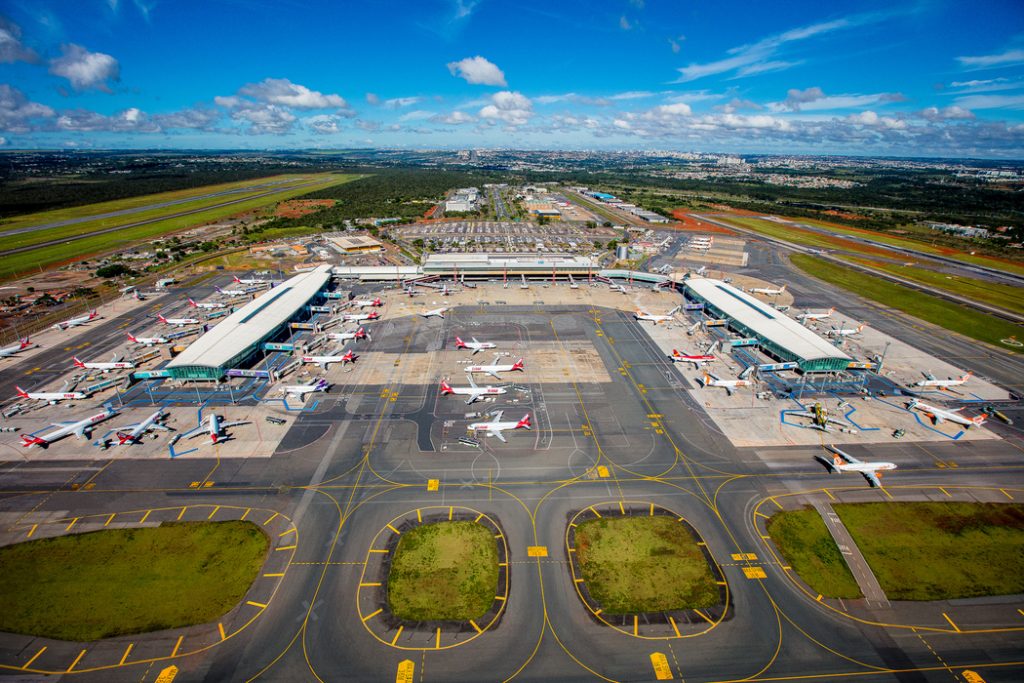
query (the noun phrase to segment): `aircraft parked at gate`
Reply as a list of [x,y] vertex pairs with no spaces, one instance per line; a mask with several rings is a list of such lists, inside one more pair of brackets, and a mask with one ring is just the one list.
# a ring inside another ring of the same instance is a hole
[[496,355],[494,361],[489,365],[484,365],[468,366],[465,370],[467,374],[479,372],[489,374],[497,379],[501,379],[497,373],[501,372],[520,371],[524,371],[524,365],[522,357],[511,365],[505,364],[497,364],[497,360],[501,355]]
[[380,313],[376,311],[373,311],[367,314],[359,313],[342,314],[342,320],[346,322],[353,322],[372,321],[381,318]]
[[73,362],[75,367],[80,369],[101,370],[104,374],[112,370],[135,369],[135,364],[130,361],[119,361],[115,353],[111,362],[82,362],[78,357],[73,357]]
[[959,379],[950,378],[942,380],[936,378],[931,374],[925,371],[924,375],[926,379],[918,381],[914,386],[921,387],[928,387],[937,388],[941,390],[950,390],[951,387],[960,386],[964,384],[972,376],[973,372],[968,372]]
[[780,288],[753,288],[749,290],[751,293],[767,295],[768,296],[776,296],[780,295],[785,292],[787,285],[784,285]]
[[471,423],[468,428],[471,432],[484,431],[488,437],[492,436],[497,438],[504,443],[507,441],[501,432],[507,430],[513,430],[523,428],[528,429],[532,429],[530,421],[530,415],[526,414],[522,419],[517,422],[506,421],[502,423],[501,418],[504,412],[499,410],[494,415],[492,421],[486,422]]
[[372,300],[356,300],[352,302],[354,306],[361,308],[366,307],[378,307],[383,306],[382,300],[378,297]]
[[31,347],[30,338],[26,336],[17,343],[7,347],[0,348],[0,358],[5,358],[14,356],[14,355]]
[[863,323],[855,328],[831,328],[826,334],[829,336],[844,337],[858,334],[863,330],[866,325]]
[[449,309],[446,307],[441,307],[439,308],[420,312],[419,315],[426,318],[435,317],[444,318],[444,313]]
[[319,379],[315,378],[308,383],[303,385],[288,385],[281,387],[280,391],[290,396],[297,397],[304,402],[308,394],[316,392],[327,392],[331,385],[324,379]]
[[470,387],[453,387],[448,383],[447,379],[442,380],[440,386],[441,395],[446,395],[451,394],[468,396],[465,402],[468,405],[486,396],[494,396],[504,394],[508,391],[505,388],[492,386],[479,386],[475,384],[471,374],[466,376],[470,383]]
[[82,400],[88,397],[84,392],[27,392],[16,385],[17,394],[19,398],[47,401],[51,406],[63,400]]
[[191,318],[165,318],[162,314],[158,314],[158,320],[163,323],[173,325],[179,327],[186,325],[202,324],[199,319]]
[[95,425],[117,414],[110,406],[104,406],[103,412],[97,414],[79,421],[54,423],[51,425],[59,428],[42,436],[21,435],[22,445],[28,447],[37,446],[45,448],[50,444],[69,435],[73,434],[79,438],[86,438]]
[[489,342],[478,342],[474,336],[471,342],[464,342],[460,337],[456,336],[456,349],[472,349],[472,356],[482,350],[483,350],[496,348],[496,344]]
[[226,304],[218,302],[207,302],[197,303],[192,299],[188,297],[188,302],[191,307],[206,310],[213,310],[221,308],[225,308]]
[[881,487],[882,472],[896,469],[897,465],[890,462],[864,462],[844,452],[832,445],[826,445],[825,449],[834,454],[832,460],[821,456],[816,456],[817,460],[825,465],[831,473],[860,472],[872,487]]
[[169,343],[170,340],[164,337],[156,336],[158,337],[137,337],[128,332],[127,337],[130,342],[143,344],[148,347],[157,344],[162,344]]
[[192,434],[187,438],[194,438],[205,434],[209,435],[213,444],[217,444],[222,439],[226,439],[231,437],[225,432],[228,428],[250,423],[247,421],[223,422],[221,417],[215,414],[211,414],[207,421],[207,425],[206,429]]
[[74,318],[62,322],[58,322],[50,327],[54,329],[62,330],[86,324],[91,321],[100,317],[97,311],[93,309],[88,315]]
[[656,324],[673,321],[675,313],[680,310],[681,306],[680,305],[663,315],[651,314],[639,309],[635,311],[634,318],[638,321],[648,321],[653,322]]
[[164,431],[172,431],[170,427],[160,424],[160,420],[165,416],[162,408],[150,415],[141,422],[122,427],[116,434],[119,440],[118,445],[122,445],[134,443],[141,443],[143,437],[149,430],[154,429]]
[[315,363],[320,365],[322,369],[326,370],[329,364],[339,362],[344,365],[349,362],[353,362],[358,358],[351,349],[343,355],[309,356],[303,356],[301,359],[303,363]]
[[669,357],[675,362],[688,362],[693,363],[695,367],[699,367],[701,364],[716,361],[716,356],[709,354],[699,354],[691,355],[682,353],[676,349],[673,349],[672,355]]
[[822,312],[813,312],[808,310],[803,313],[796,316],[796,319],[806,324],[809,321],[815,321],[829,318],[836,310],[834,307]]
[[908,409],[917,409],[929,416],[935,424],[941,424],[947,420],[964,426],[968,429],[973,426],[980,426],[984,424],[988,416],[986,413],[973,418],[969,418],[959,413],[964,408],[948,409],[940,408],[926,404],[914,398],[908,405]]
[[705,371],[701,383],[703,387],[721,387],[727,389],[727,394],[731,396],[736,387],[752,386],[752,382],[748,380],[737,379],[735,380],[724,380],[711,373]]
[[369,337],[362,326],[353,332],[330,333],[326,336],[330,339],[343,342],[351,340],[359,340]]
[[239,289],[230,289],[226,290],[219,287],[215,287],[218,293],[223,296],[232,297],[240,297],[248,295],[250,292],[249,290]]

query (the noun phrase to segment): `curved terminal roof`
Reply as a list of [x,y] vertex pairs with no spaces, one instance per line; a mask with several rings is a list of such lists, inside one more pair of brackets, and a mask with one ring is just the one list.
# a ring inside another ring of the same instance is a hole
[[689,278],[683,285],[700,299],[713,306],[760,337],[773,342],[802,360],[814,360],[830,358],[852,360],[852,358],[828,341],[796,321],[752,296],[719,280],[708,278]]
[[295,276],[265,292],[237,310],[190,345],[180,354],[167,364],[167,369],[191,366],[222,368],[235,358],[250,350],[299,313],[329,282],[331,275],[331,267],[325,265]]

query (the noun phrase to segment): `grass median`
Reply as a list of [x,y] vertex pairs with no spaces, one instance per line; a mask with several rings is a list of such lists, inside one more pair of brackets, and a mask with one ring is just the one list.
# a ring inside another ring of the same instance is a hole
[[858,598],[862,594],[838,547],[817,510],[807,508],[798,510],[781,511],[772,516],[767,525],[769,534],[785,560],[792,569],[811,589],[828,598]]
[[710,607],[719,603],[719,593],[715,578],[701,550],[685,526],[674,518],[663,516],[602,518],[581,523],[575,530],[575,546],[580,568],[590,594],[601,606],[606,614],[628,614]]
[[402,535],[395,551],[388,577],[388,598],[391,612],[398,617],[409,621],[466,620],[481,618],[490,608],[496,595],[498,576],[498,558],[496,542],[491,529],[468,520],[426,524],[413,528]]
[[985,342],[1020,353],[1023,348],[1003,344],[1001,340],[1021,335],[1024,329],[1012,323],[964,306],[849,268],[843,268],[822,259],[802,254],[794,254],[790,256],[792,263],[808,274],[861,296],[970,338]]
[[834,504],[833,508],[849,531],[889,599],[896,600],[939,600],[1024,593],[1024,505],[1012,504],[951,502]]
[[38,540],[0,548],[0,595],[5,596],[0,614],[0,631],[75,641],[91,641],[113,636],[189,626],[213,621],[234,607],[244,596],[263,564],[270,540],[255,524],[241,521],[169,523],[157,527],[105,530]]

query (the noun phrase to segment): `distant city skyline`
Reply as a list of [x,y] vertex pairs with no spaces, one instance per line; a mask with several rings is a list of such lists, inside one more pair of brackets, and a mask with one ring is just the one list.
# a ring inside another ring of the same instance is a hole
[[257,0],[79,0],[10,0],[0,4],[0,149],[45,148],[290,149],[367,147],[437,149],[470,148],[632,150],[1024,159],[1024,4],[1015,0],[820,3],[803,0],[788,2],[625,0],[508,3],[495,0],[398,0],[358,3]]

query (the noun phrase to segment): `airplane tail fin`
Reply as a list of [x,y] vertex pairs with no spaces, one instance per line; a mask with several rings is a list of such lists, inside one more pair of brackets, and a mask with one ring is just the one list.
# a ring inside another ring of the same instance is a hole
[[703,375],[702,387],[706,387],[710,385],[711,379],[711,378],[706,371]]
[[45,440],[38,437],[25,435],[21,435],[22,442],[22,446],[29,447],[35,445],[45,446],[47,442]]
[[517,430],[519,428],[533,429],[530,420],[530,415],[528,412],[521,420],[517,422],[516,426]]
[[30,344],[30,337],[26,337],[20,340],[20,349],[24,349],[31,345]]
[[98,317],[98,312],[95,308],[94,310],[90,312],[89,317],[90,320]]
[[29,397],[28,393],[19,386],[16,386],[16,391],[19,398],[29,398]]
[[237,276],[233,276],[233,278],[232,278],[235,283],[241,283],[241,281]]
[[673,349],[672,352],[672,357],[675,358],[681,358],[682,356],[681,352],[677,349]]
[[466,348],[465,342],[463,342],[459,336],[456,336],[455,339],[456,343],[456,347],[457,349]]
[[359,327],[356,332],[354,338],[357,339],[362,339],[367,337],[365,336],[367,336],[363,327]]
[[158,314],[158,320],[161,320],[159,321],[165,323],[169,322],[167,320],[162,314]]
[[780,289],[780,293],[785,292],[788,285],[784,284]]
[[454,393],[450,385],[446,379],[442,379],[440,384],[441,394],[449,394]]
[[76,357],[73,357],[73,362],[75,367],[83,369],[85,368],[85,364]]
[[961,382],[965,382],[973,375],[973,371],[969,371],[961,377]]
[[120,445],[124,445],[128,441],[132,440],[132,437],[128,434],[124,432],[118,431],[116,434]]
[[129,341],[137,343],[138,339],[131,333],[127,333],[127,337]]
[[198,307],[198,306],[195,301],[191,298],[188,298],[188,302],[191,307]]
[[830,315],[835,312],[836,308],[835,307],[831,307],[828,312],[829,314]]
[[523,371],[524,369],[524,363],[522,357],[513,364],[511,370],[516,371],[514,370]]
[[862,331],[866,325],[865,323],[861,323],[856,329],[856,330],[858,333]]

